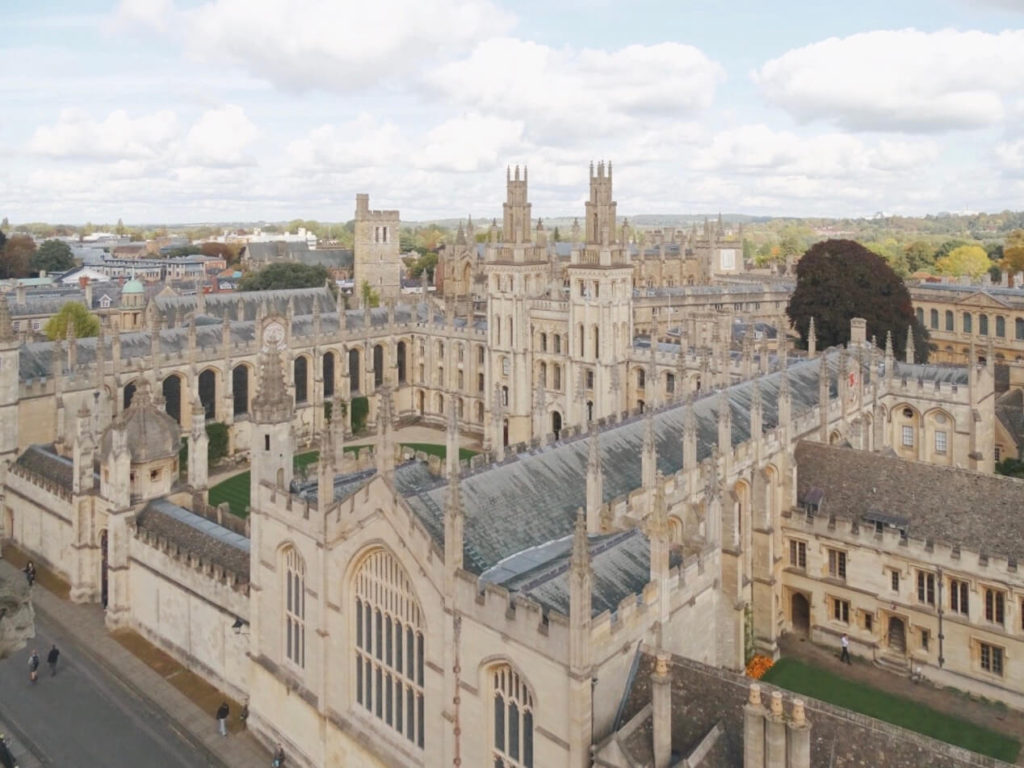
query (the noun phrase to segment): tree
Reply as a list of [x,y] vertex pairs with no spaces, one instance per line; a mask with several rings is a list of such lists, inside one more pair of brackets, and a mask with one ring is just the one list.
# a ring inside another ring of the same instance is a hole
[[867,321],[867,336],[884,340],[890,331],[897,349],[905,349],[908,329],[913,328],[916,362],[927,362],[929,333],[916,319],[908,289],[883,258],[851,240],[827,240],[813,245],[802,257],[796,267],[797,284],[787,309],[788,316],[800,334],[802,345],[806,348],[810,318],[814,318],[819,349],[849,342],[850,336],[850,319],[860,317]]
[[201,244],[201,250],[202,254],[207,256],[223,258],[227,264],[236,264],[239,258],[240,247],[236,245],[212,241]]
[[98,336],[100,328],[99,318],[88,311],[84,304],[72,301],[64,304],[58,312],[48,320],[43,330],[50,340],[63,339],[68,338],[69,323],[74,329],[74,334],[76,338],[93,337]]
[[325,285],[329,277],[326,267],[319,265],[308,265],[290,262],[281,262],[268,265],[259,270],[245,274],[238,283],[237,290],[242,291],[257,291],[317,287]]
[[976,280],[986,273],[992,265],[984,248],[978,245],[963,245],[954,249],[946,256],[936,259],[936,269],[940,274],[958,277],[966,275]]
[[1014,230],[1007,236],[1003,251],[1003,256],[999,263],[1000,267],[1008,273],[1009,285],[1013,287],[1015,275],[1024,270],[1024,230]]
[[75,263],[70,246],[66,242],[59,240],[46,240],[33,255],[30,260],[31,271],[54,273],[64,272],[74,267]]
[[122,219],[119,218],[116,225],[115,229],[115,233],[119,236],[123,236],[126,230]]
[[30,271],[30,260],[36,249],[34,240],[29,235],[13,235],[5,241],[3,252],[0,256],[0,279],[24,277],[28,276]]
[[374,289],[373,289],[368,281],[364,280],[360,286],[360,290],[363,306],[376,307],[380,306],[380,294]]
[[432,283],[439,255],[435,252],[428,252],[418,257],[412,264],[409,269],[409,276],[412,278],[419,278],[425,269],[427,271],[428,279]]
[[929,271],[934,267],[935,257],[935,250],[928,242],[921,240],[917,240],[907,245],[904,249],[908,268],[911,274],[920,271]]
[[0,254],[3,254],[5,245],[7,239],[2,229],[0,229]]

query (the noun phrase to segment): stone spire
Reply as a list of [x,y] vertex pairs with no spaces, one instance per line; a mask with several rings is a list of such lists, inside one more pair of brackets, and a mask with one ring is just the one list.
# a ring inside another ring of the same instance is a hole
[[[462,499],[459,473],[456,464],[456,468],[449,467],[448,478],[448,491],[444,513],[444,553],[446,577],[451,583],[449,587],[454,587],[454,578],[457,571],[463,568],[464,556],[464,527],[465,517]],[[448,594],[452,595],[454,590],[449,588]]]
[[393,473],[395,465],[395,453],[392,416],[392,406],[391,391],[389,387],[383,385],[378,392],[379,401],[377,417],[378,429],[376,449],[377,472],[390,478]]
[[915,361],[915,348],[913,327],[908,325],[905,357],[906,363],[911,366]]
[[280,423],[291,420],[293,411],[293,401],[288,392],[280,349],[275,345],[270,345],[270,348],[263,353],[257,385],[257,390],[252,401],[252,412],[254,421],[258,423]]
[[779,392],[778,397],[778,426],[788,430],[791,417],[792,404],[790,387],[788,374],[788,370],[784,369],[781,375]]
[[593,534],[599,533],[601,529],[600,515],[603,502],[603,480],[599,434],[598,430],[592,424],[589,438],[587,471],[586,478],[586,509],[587,531]]
[[647,532],[650,543],[650,580],[659,584],[659,592],[668,588],[662,582],[669,574],[670,535],[664,488],[664,478],[659,471],[656,477],[652,503],[647,524]]
[[655,426],[653,412],[650,408],[645,415],[645,423],[642,462],[642,486],[647,492],[651,489],[656,478],[657,454]]
[[570,561],[569,585],[570,653],[570,667],[577,671],[585,670],[590,664],[590,626],[592,607],[592,573],[585,515],[583,509],[579,509],[576,517]]
[[83,404],[77,414],[75,436],[73,443],[73,493],[78,494],[90,492],[94,487],[94,460],[96,447],[92,434],[92,417],[88,408]]
[[820,428],[820,440],[824,443],[828,443],[829,400],[830,396],[830,374],[828,364],[827,355],[822,355],[819,360],[819,406]]
[[686,351],[683,344],[683,335],[680,327],[680,347],[679,352],[676,358],[675,373],[675,399],[678,400],[685,397],[686,383]]
[[193,400],[191,412],[191,427],[189,439],[188,474],[188,484],[194,491],[201,492],[206,490],[208,486],[208,446],[209,442],[206,430],[206,411],[197,393]]
[[343,473],[343,467],[345,432],[345,417],[343,413],[345,405],[340,395],[336,390],[332,400],[330,428],[331,428],[335,463],[334,468],[335,474]]
[[814,316],[812,316],[809,321],[807,342],[808,346],[808,358],[813,359],[817,353],[817,339]]

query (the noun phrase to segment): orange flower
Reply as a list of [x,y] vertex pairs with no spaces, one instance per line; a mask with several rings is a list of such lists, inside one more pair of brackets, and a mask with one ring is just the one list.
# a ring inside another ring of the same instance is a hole
[[751,659],[746,668],[746,675],[754,679],[761,679],[766,672],[773,666],[773,660],[769,657],[762,655],[754,655]]

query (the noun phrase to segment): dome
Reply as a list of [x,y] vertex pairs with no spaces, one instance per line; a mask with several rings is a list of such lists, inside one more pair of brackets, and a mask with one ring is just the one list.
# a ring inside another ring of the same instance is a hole
[[126,432],[128,448],[132,464],[145,463],[177,457],[181,447],[181,429],[177,422],[164,411],[155,405],[152,400],[148,381],[142,379],[128,409],[124,411],[118,420],[104,431],[101,441],[101,447],[104,455],[108,455],[113,443],[113,432],[118,426],[118,421],[122,422]]
[[122,294],[144,294],[145,289],[141,281],[134,278],[132,278],[123,285],[122,290]]

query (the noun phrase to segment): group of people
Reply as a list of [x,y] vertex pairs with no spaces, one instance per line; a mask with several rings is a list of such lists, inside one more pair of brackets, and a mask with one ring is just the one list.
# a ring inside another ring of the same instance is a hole
[[[216,710],[215,717],[218,723],[218,728],[219,734],[223,737],[228,736],[227,726],[227,722],[230,715],[230,706],[225,699]],[[286,758],[283,746],[279,741],[273,753],[272,768],[284,768]],[[239,717],[242,725],[245,726],[249,714],[248,703],[243,704]]]
[[[37,651],[33,649],[29,657],[28,662],[30,682],[34,684],[37,680],[38,676],[38,669],[40,665],[40,658]],[[51,677],[56,675],[56,672],[60,651],[54,643],[47,655],[47,660],[51,673]]]

